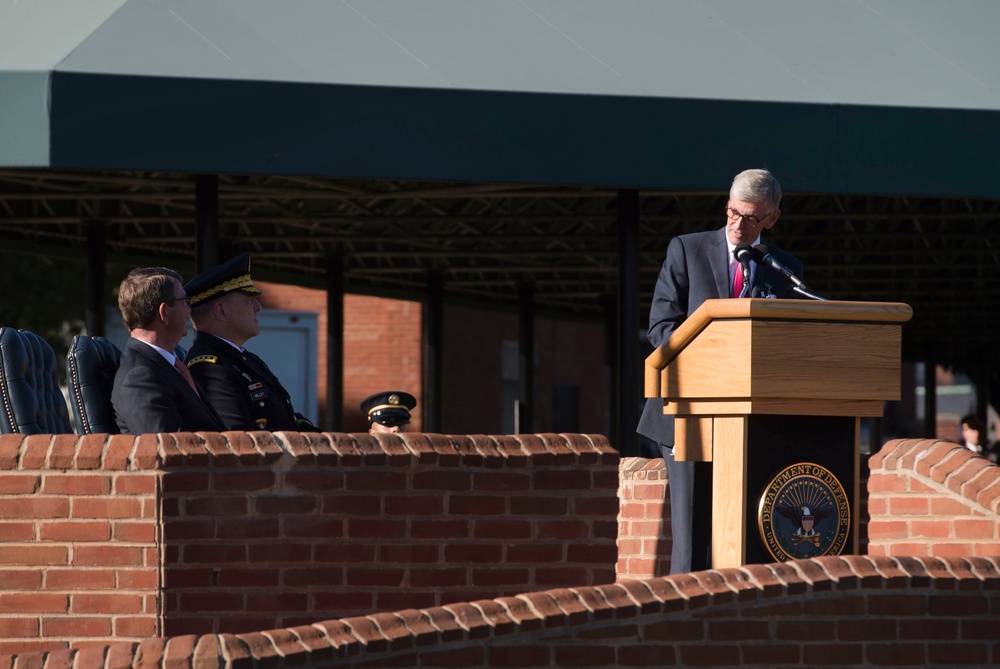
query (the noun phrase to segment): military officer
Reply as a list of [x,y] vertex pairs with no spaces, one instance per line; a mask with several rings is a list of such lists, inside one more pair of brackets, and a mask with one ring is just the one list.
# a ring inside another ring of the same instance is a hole
[[396,433],[405,431],[405,427],[410,421],[410,411],[414,409],[417,402],[413,395],[400,391],[386,391],[373,394],[364,399],[360,404],[360,408],[366,415],[370,426],[369,433]]
[[184,286],[191,303],[191,319],[196,331],[196,337],[186,359],[189,371],[205,390],[208,400],[222,418],[228,430],[319,431],[305,417],[293,410],[289,394],[263,360],[243,347],[245,342],[261,332],[257,316],[262,307],[258,297],[263,293],[254,286],[250,273],[250,255],[246,253],[200,274]]

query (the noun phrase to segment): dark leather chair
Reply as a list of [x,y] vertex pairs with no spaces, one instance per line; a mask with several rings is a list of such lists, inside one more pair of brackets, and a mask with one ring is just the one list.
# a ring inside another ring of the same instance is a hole
[[101,336],[76,335],[73,339],[67,357],[67,375],[70,394],[70,402],[75,420],[75,426],[77,434],[109,433],[114,434],[119,433],[111,400],[112,388],[121,357],[121,351],[109,340]]
[[12,327],[0,327],[0,410],[0,433],[41,434],[65,434],[72,433],[66,402],[58,382],[58,368],[55,353],[49,344],[39,336],[27,330],[19,330]]

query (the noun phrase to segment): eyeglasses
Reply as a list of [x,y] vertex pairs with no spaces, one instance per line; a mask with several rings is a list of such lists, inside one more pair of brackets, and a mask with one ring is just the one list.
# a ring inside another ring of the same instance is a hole
[[741,219],[753,226],[757,225],[771,216],[773,212],[760,216],[743,214],[732,208],[727,206],[726,211],[727,216],[733,221]]
[[191,296],[185,296],[181,297],[174,297],[163,302],[169,306],[173,306],[177,301],[184,301],[189,307],[191,304]]

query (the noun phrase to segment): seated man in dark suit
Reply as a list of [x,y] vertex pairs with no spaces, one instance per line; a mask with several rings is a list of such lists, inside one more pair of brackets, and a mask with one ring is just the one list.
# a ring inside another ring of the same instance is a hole
[[119,305],[125,325],[131,336],[123,352],[113,386],[112,401],[119,430],[125,434],[136,434],[165,432],[222,431],[225,427],[218,415],[203,399],[204,393],[195,384],[182,361],[177,360],[174,349],[186,333],[190,309],[180,275],[172,269],[158,267],[135,269],[124,278],[119,291]]
[[289,394],[262,359],[244,348],[245,342],[261,332],[257,316],[262,307],[257,297],[263,293],[254,286],[250,274],[250,255],[246,253],[204,272],[190,281],[185,288],[191,300],[191,315],[196,331],[195,341],[186,359],[189,370],[204,388],[209,401],[220,415],[228,430],[319,431],[307,418],[293,410]]

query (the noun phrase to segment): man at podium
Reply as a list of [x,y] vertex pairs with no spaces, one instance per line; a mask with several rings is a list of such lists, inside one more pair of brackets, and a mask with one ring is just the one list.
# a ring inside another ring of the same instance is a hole
[[[663,345],[680,324],[708,299],[745,296],[779,298],[792,297],[792,284],[785,275],[765,264],[749,261],[749,277],[733,254],[737,247],[761,245],[761,231],[773,228],[780,215],[781,188],[774,176],[763,168],[740,172],[733,180],[725,210],[726,225],[718,230],[680,235],[670,241],[654,290],[647,337],[654,348]],[[636,431],[658,444],[665,460],[669,479],[672,536],[671,573],[685,573],[711,568],[711,528],[712,465],[708,462],[676,462],[673,456],[674,416],[663,415],[663,400],[652,398],[647,400]],[[801,263],[790,255],[772,246],[767,251],[795,275],[801,277]]]

